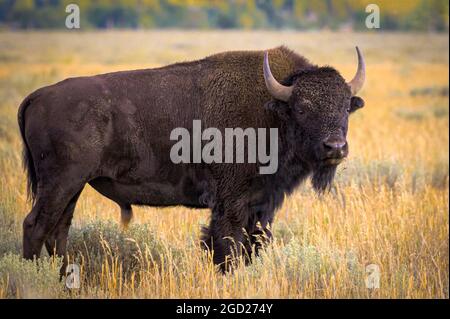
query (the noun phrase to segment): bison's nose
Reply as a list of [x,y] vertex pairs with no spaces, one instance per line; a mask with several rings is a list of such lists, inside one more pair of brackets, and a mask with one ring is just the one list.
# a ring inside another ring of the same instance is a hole
[[344,148],[346,144],[346,142],[344,141],[325,141],[324,143],[325,149],[334,151],[338,151]]
[[341,139],[330,139],[323,142],[323,145],[326,155],[327,158],[342,158],[347,156],[348,150],[348,146],[346,141]]

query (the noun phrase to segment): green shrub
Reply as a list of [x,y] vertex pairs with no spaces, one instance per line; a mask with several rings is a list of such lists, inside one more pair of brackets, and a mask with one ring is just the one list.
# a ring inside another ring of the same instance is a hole
[[428,87],[416,88],[411,90],[410,93],[411,96],[437,96],[448,97],[449,95],[449,87],[447,86],[438,87],[436,86],[431,86],[433,87]]
[[102,265],[106,257],[109,260],[116,260],[122,265],[124,276],[149,266],[149,263],[158,264],[161,254],[164,254],[167,247],[155,234],[150,228],[148,224],[133,224],[128,230],[122,230],[117,223],[110,221],[95,221],[80,228],[72,228],[69,234],[69,244],[68,249],[69,255],[73,257],[76,262],[82,263],[87,274],[92,273],[99,273],[102,269]]
[[376,187],[387,186],[391,189],[395,188],[402,176],[404,171],[403,167],[398,162],[380,161],[373,161],[368,164],[364,164],[355,159],[350,162],[346,163],[345,168],[342,172],[340,170],[336,175],[336,183],[345,186],[355,184],[359,187],[362,187],[368,184]]
[[448,106],[437,106],[432,109],[433,116],[436,118],[441,118],[448,117],[449,113]]
[[413,110],[405,108],[403,108],[395,110],[395,115],[406,120],[409,120],[420,121],[425,119],[427,115],[425,111],[423,110]]
[[255,259],[254,263],[248,267],[248,271],[257,278],[265,268],[267,263],[273,263],[278,270],[280,276],[288,278],[290,282],[297,282],[301,285],[305,285],[309,281],[314,281],[318,282],[325,278],[329,278],[337,273],[339,269],[345,269],[351,281],[355,286],[360,285],[364,277],[363,268],[359,265],[355,254],[351,252],[344,253],[323,251],[314,246],[306,244],[301,244],[299,240],[294,237],[288,244],[280,249],[271,247],[267,248],[262,254],[260,258]]
[[0,290],[5,298],[59,298],[65,296],[64,284],[59,280],[59,269],[62,263],[57,259],[41,258],[36,261],[25,260],[21,257],[15,254],[9,253],[0,258]]
[[1,258],[4,254],[13,252],[16,253],[20,253],[22,248],[22,241],[17,230],[17,226],[15,221],[11,213],[15,207],[12,206],[8,201],[4,200],[3,202],[0,202],[0,256]]

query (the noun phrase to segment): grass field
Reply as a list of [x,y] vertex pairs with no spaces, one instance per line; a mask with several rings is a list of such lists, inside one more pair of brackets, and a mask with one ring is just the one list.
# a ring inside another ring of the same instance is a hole
[[[284,32],[184,32],[178,31],[116,32],[88,32],[4,32],[0,33],[0,230],[0,297],[129,298],[244,298],[449,298],[449,92],[448,35],[385,33],[362,34],[316,32],[306,33]],[[27,94],[38,88],[68,77],[120,70],[154,67],[180,61],[194,59],[225,50],[270,48],[284,43],[316,63],[334,65],[347,79],[353,75],[356,65],[354,45],[359,45],[366,57],[368,78],[361,94],[367,106],[352,116],[349,129],[350,156],[340,167],[333,191],[321,198],[314,194],[308,182],[289,198],[277,213],[273,230],[275,240],[256,262],[224,276],[216,271],[209,258],[198,246],[200,226],[208,222],[209,212],[178,207],[167,209],[135,207],[135,218],[127,232],[119,228],[119,210],[117,206],[88,187],[84,190],[75,212],[69,243],[71,257],[81,264],[81,289],[67,291],[58,279],[58,260],[43,258],[38,264],[21,260],[21,224],[31,205],[26,200],[25,176],[21,167],[21,146],[16,118],[18,105]],[[380,289],[367,289],[365,266],[373,263],[380,267]]]

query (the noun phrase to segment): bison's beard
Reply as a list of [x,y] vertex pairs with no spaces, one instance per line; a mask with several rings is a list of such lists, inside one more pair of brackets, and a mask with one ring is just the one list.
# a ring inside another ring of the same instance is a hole
[[331,186],[335,175],[337,165],[321,165],[315,170],[314,171],[312,177],[312,183],[313,187],[317,192],[322,193],[330,189]]

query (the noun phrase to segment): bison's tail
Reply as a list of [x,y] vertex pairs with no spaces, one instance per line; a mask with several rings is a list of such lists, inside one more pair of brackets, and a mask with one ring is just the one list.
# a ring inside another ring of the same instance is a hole
[[33,202],[35,201],[37,189],[37,178],[34,164],[33,160],[25,135],[25,112],[27,108],[32,102],[32,94],[23,101],[19,107],[18,114],[18,122],[23,143],[23,167],[27,174],[27,198]]

